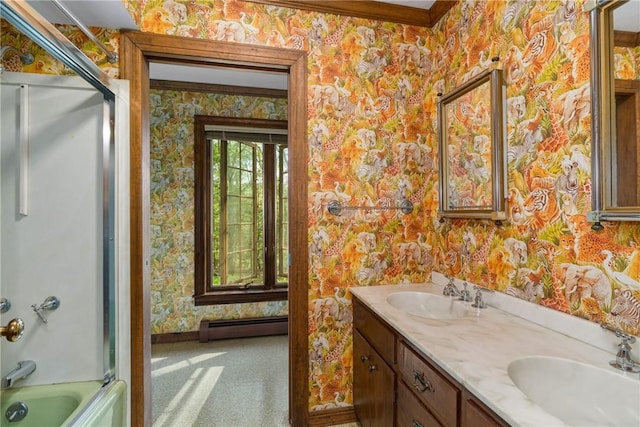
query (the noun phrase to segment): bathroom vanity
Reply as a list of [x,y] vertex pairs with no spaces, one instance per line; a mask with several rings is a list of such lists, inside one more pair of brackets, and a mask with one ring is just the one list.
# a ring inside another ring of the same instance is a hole
[[404,338],[401,332],[390,327],[362,302],[357,297],[353,299],[354,321],[354,403],[356,412],[362,426],[471,426],[507,426],[504,422],[453,378],[441,369],[428,357]]
[[[623,373],[608,365],[615,356],[619,339],[596,324],[497,293],[485,296],[490,306],[484,309],[473,308],[472,303],[442,296],[443,284],[388,285],[351,288],[354,314],[354,381],[353,385],[354,407],[362,426],[506,426],[627,425],[640,426],[640,378],[638,374]],[[431,305],[434,309],[432,314],[420,313]],[[636,360],[640,350],[634,349]]]

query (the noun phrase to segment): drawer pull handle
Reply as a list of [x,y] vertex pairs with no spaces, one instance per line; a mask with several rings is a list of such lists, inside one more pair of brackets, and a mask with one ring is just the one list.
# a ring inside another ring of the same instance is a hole
[[423,424],[422,424],[414,419],[412,421],[412,427],[424,427]]
[[368,369],[370,373],[371,371],[371,373],[377,370],[377,366],[372,364],[371,366],[370,364]]
[[368,361],[369,359],[369,357],[365,355],[362,355],[360,358],[361,362],[364,363]]
[[425,377],[424,373],[415,369],[413,372],[414,376],[414,380],[413,385],[416,390],[420,392],[429,391],[434,393],[434,389],[431,383]]

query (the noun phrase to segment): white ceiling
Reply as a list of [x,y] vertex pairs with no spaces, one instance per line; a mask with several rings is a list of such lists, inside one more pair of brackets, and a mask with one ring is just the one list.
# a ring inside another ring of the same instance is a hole
[[[256,72],[237,69],[183,66],[152,63],[150,67],[150,75],[152,79],[173,80],[200,83],[205,83],[280,89],[287,89],[287,74]],[[121,29],[138,29],[135,23],[120,0],[62,0],[61,2],[86,26]],[[615,18],[616,29],[627,31],[640,31],[640,0],[631,0],[616,11]],[[27,2],[50,22],[68,24],[73,23],[49,0],[27,0]],[[374,0],[379,2],[428,9],[434,4],[435,0]]]
[[274,89],[286,90],[288,86],[287,83],[288,73],[262,72],[256,72],[235,68],[186,66],[182,65],[153,63],[150,64],[150,78],[160,80],[168,80],[198,83],[226,85],[246,87]]
[[[138,28],[136,24],[126,9],[121,0],[64,0],[60,2],[86,26],[92,26],[104,28],[126,29],[137,30]],[[54,3],[49,0],[26,0],[26,2],[51,23],[62,24],[72,24],[72,21],[67,18],[58,8]]]
[[640,32],[640,0],[631,0],[615,9],[614,14],[614,26],[616,30],[635,32]]
[[373,0],[379,2],[412,7],[423,9],[430,9],[435,2],[435,0]]

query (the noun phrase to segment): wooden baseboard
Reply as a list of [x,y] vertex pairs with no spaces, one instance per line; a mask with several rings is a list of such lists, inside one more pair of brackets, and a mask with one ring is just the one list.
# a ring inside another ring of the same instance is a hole
[[161,334],[151,334],[151,344],[171,343],[189,341],[197,341],[199,338],[199,331],[190,331],[188,332],[165,333]]
[[315,427],[330,426],[342,424],[356,423],[358,420],[353,407],[346,407],[342,408],[337,408],[309,412],[309,427]]
[[286,335],[288,332],[288,316],[274,316],[276,317],[226,320],[216,320],[214,321],[204,320],[200,322],[199,337],[199,341],[203,343],[213,340],[234,338],[264,336],[269,335]]

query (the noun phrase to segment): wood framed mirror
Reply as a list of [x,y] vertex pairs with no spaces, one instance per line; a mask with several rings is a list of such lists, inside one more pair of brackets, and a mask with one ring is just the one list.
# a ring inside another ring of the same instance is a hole
[[487,70],[442,97],[438,103],[440,182],[439,215],[444,218],[474,218],[489,219],[498,221],[506,219],[504,200],[505,176],[504,136],[505,122],[504,110],[505,94],[501,70],[497,69]]
[[640,82],[637,67],[624,67],[625,55],[633,57],[640,48],[640,3],[636,1],[619,0],[601,1],[588,1],[584,7],[591,12],[591,81],[592,113],[592,209],[587,218],[595,223],[594,228],[598,230],[600,220],[640,221]]

